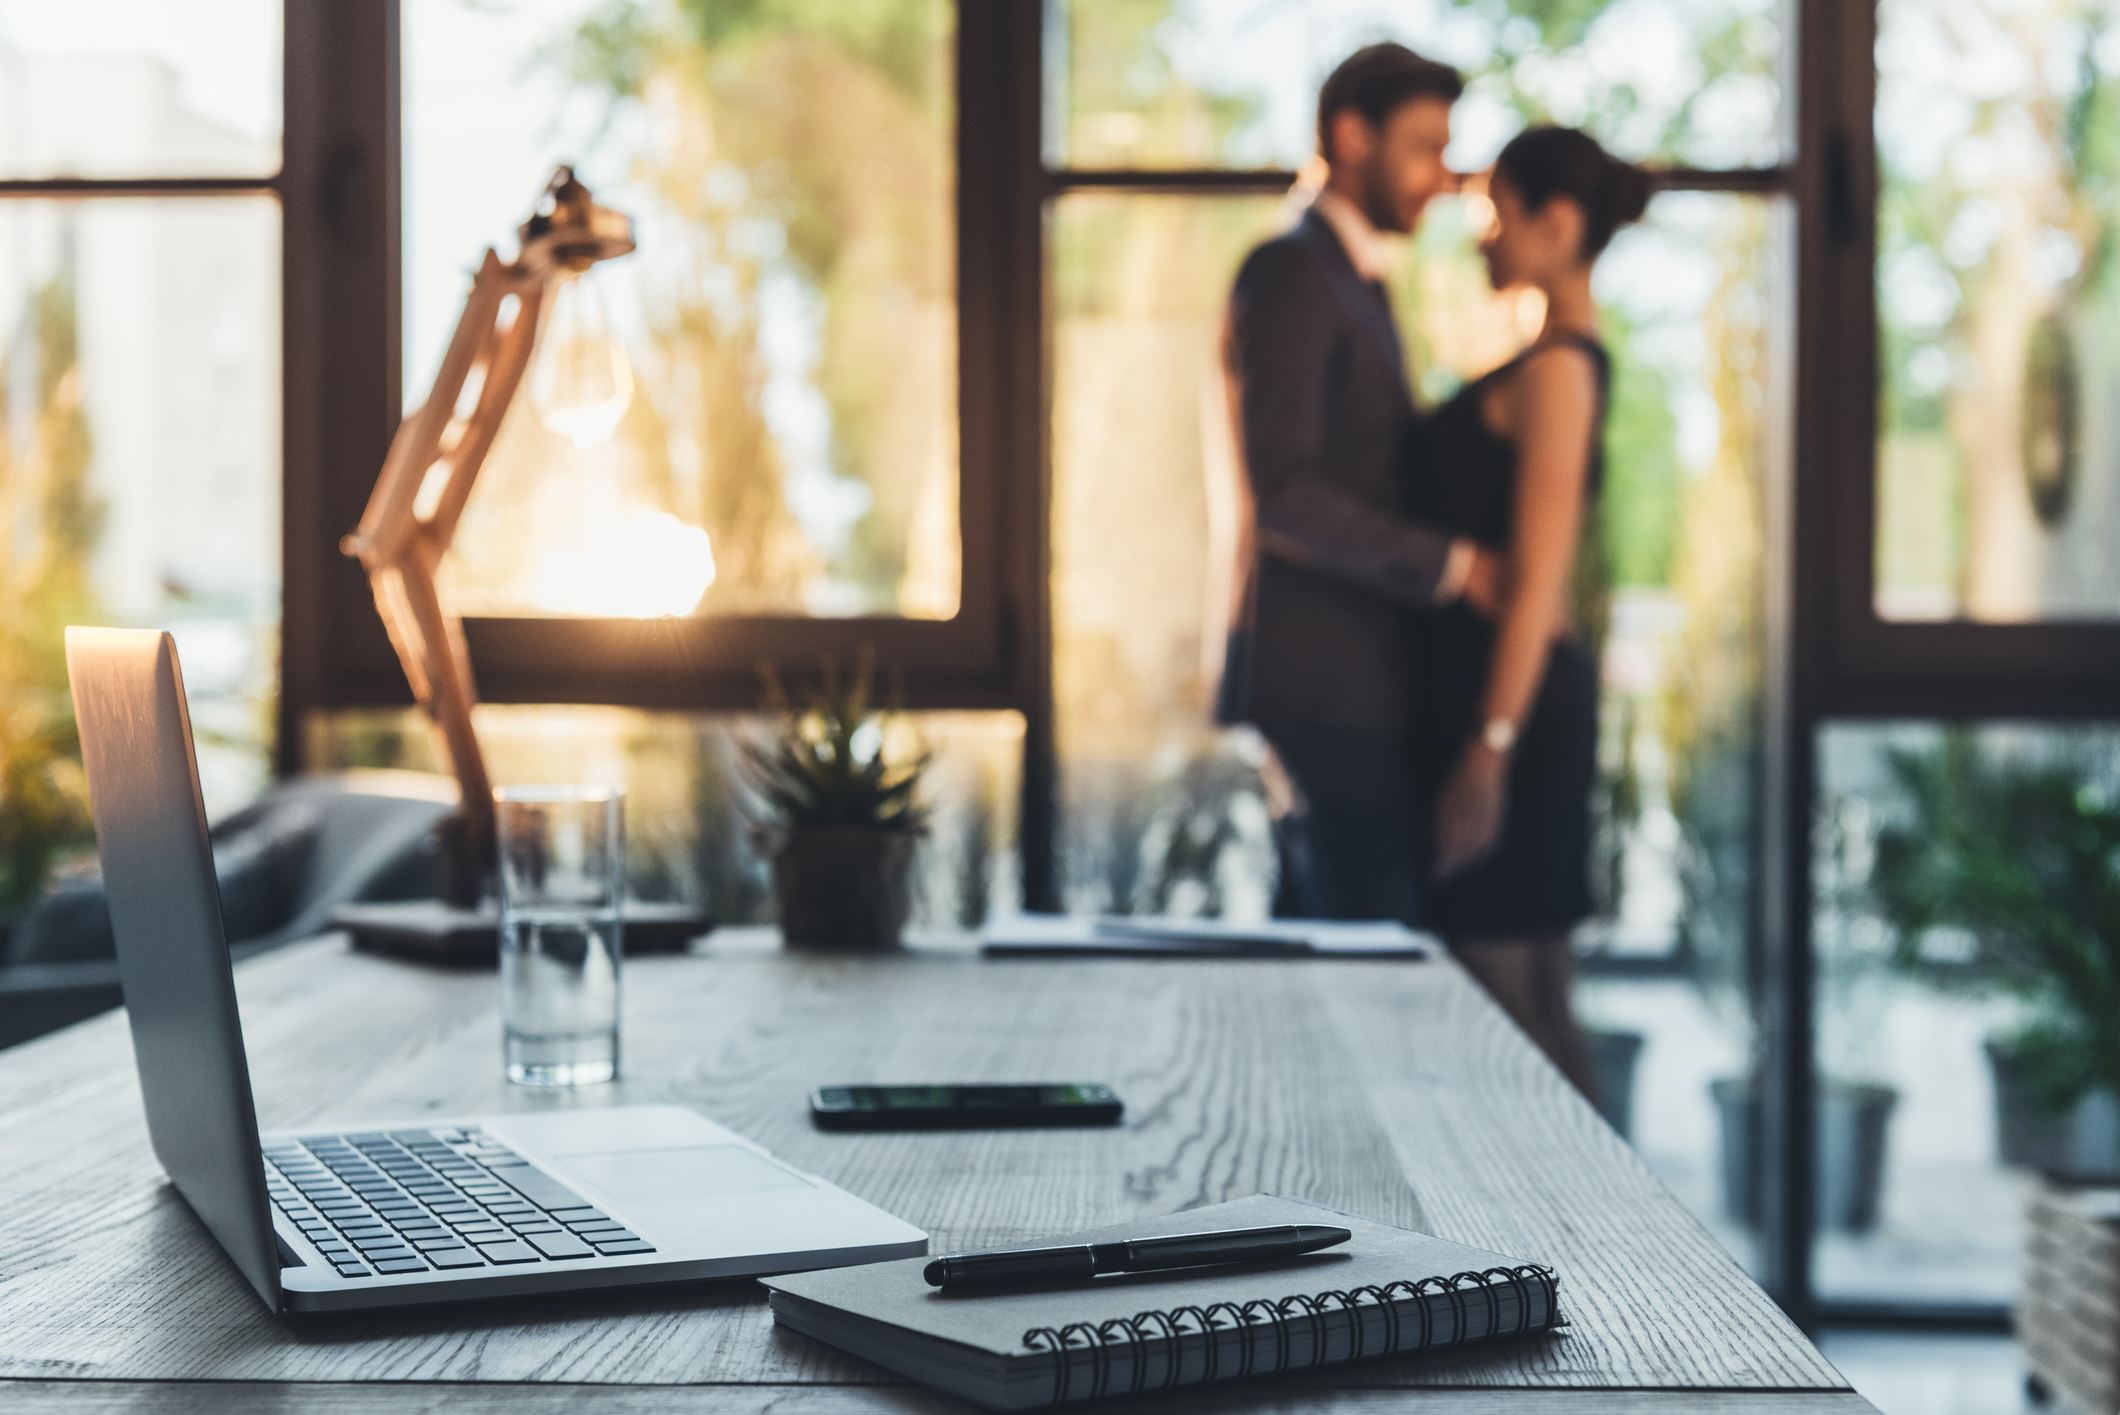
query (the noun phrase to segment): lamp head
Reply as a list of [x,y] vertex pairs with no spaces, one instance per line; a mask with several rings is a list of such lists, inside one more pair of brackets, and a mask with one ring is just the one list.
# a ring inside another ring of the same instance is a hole
[[600,261],[628,254],[635,249],[631,219],[622,213],[596,205],[588,188],[580,182],[570,166],[557,167],[531,218],[518,228],[521,247],[519,263],[534,270],[563,270],[578,273]]

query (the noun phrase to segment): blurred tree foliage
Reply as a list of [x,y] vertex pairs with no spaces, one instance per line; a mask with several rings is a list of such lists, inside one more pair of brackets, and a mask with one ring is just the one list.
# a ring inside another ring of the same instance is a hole
[[[857,590],[866,610],[948,613],[955,607],[955,287],[950,7],[930,0],[616,0],[595,10],[546,56],[578,84],[612,103],[610,125],[645,117],[631,173],[663,209],[654,230],[662,249],[642,251],[656,356],[621,437],[647,464],[641,477],[711,535],[721,574],[702,611],[798,611],[821,572]],[[820,548],[809,542],[790,499],[791,454],[768,421],[768,304],[777,297],[815,327],[814,383],[829,411],[828,472],[866,497],[845,544]],[[791,275],[802,293],[769,287]]]
[[1748,1019],[1762,995],[1758,952],[1749,946],[1758,915],[1756,863],[1763,721],[1765,490],[1760,474],[1766,424],[1771,302],[1765,285],[1768,212],[1755,202],[1738,206],[1723,237],[1725,254],[1716,292],[1707,306],[1703,343],[1717,354],[1708,379],[1720,419],[1713,460],[1705,474],[1690,481],[1679,506],[1671,585],[1687,611],[1678,641],[1670,653],[1662,706],[1671,808],[1681,828],[1680,882],[1685,897],[1679,949],[1710,1000]]
[[1255,94],[1209,92],[1185,80],[1172,60],[1167,43],[1175,0],[1103,0],[1065,7],[1069,50],[1093,57],[1095,61],[1065,66],[1066,108],[1070,121],[1063,160],[1070,165],[1190,165],[1202,151],[1219,151],[1228,138],[1252,121],[1264,106]]
[[1635,158],[1680,156],[1688,151],[1702,104],[1713,102],[1720,82],[1740,78],[1773,81],[1781,58],[1781,37],[1772,10],[1764,6],[1689,4],[1686,22],[1697,79],[1673,105],[1657,104],[1629,79],[1605,80],[1554,63],[1580,51],[1595,25],[1615,8],[1612,0],[1463,0],[1453,8],[1484,22],[1490,45],[1485,61],[1471,67],[1472,84],[1504,100],[1530,124],[1551,123],[1587,128],[1620,154]]
[[81,399],[73,262],[68,251],[55,275],[35,289],[23,324],[0,360],[0,523],[9,531],[0,541],[0,922],[14,918],[38,897],[56,861],[93,840],[66,678],[63,635],[67,623],[96,622],[101,616],[88,579],[89,560],[101,533],[105,509],[87,485],[93,443]]
[[1259,798],[1257,771],[1228,754],[1228,739],[1210,724],[1211,676],[1202,638],[1227,629],[1211,623],[1217,603],[1210,486],[1225,487],[1233,471],[1209,427],[1227,425],[1215,361],[1229,281],[1246,251],[1274,227],[1279,204],[1271,198],[1146,198],[1073,193],[1059,204],[1051,227],[1054,684],[1063,765],[1062,848],[1070,899],[1081,909],[1119,912],[1220,912],[1234,896],[1219,883],[1226,860],[1246,858],[1256,875],[1270,870],[1270,849],[1246,857],[1251,842],[1226,824],[1240,797]]
[[1669,584],[1686,488],[1681,468],[1669,376],[1654,364],[1631,357],[1636,328],[1623,311],[1607,310],[1604,321],[1605,341],[1613,360],[1614,376],[1605,437],[1606,477],[1602,499],[1604,544],[1610,567],[1610,583],[1616,586],[1655,586]]
[[[1237,7],[1209,0],[1080,0],[1064,6],[1066,160],[1075,165],[1216,165],[1240,150],[1255,157],[1253,125],[1267,110],[1260,94],[1204,88],[1187,77],[1173,57],[1204,39],[1210,46],[1231,28],[1269,26],[1282,11],[1299,11],[1310,34],[1337,33],[1349,49],[1369,39],[1398,38],[1461,66],[1476,92],[1516,110],[1525,120],[1588,127],[1625,156],[1720,161],[1719,153],[1703,149],[1702,113],[1728,98],[1732,86],[1775,84],[1782,51],[1774,7],[1751,0],[1690,0],[1669,7],[1682,27],[1689,48],[1675,57],[1690,83],[1644,83],[1626,61],[1588,59],[1595,28],[1618,8],[1609,0],[1454,0],[1414,8],[1401,25],[1379,20],[1343,25],[1333,6],[1273,0]],[[1328,60],[1330,55],[1290,56],[1290,62]]]
[[2037,612],[2044,575],[2102,589],[2108,582],[2110,523],[2084,527],[2074,541],[2049,539],[2068,528],[2075,481],[2083,472],[2077,423],[2083,372],[2109,364],[2120,345],[2120,223],[2120,86],[2115,83],[2114,8],[2103,0],[1894,0],[1880,9],[1879,88],[1880,504],[1877,575],[1882,593],[1920,592],[1925,613],[1962,611],[1979,618],[2019,619]]

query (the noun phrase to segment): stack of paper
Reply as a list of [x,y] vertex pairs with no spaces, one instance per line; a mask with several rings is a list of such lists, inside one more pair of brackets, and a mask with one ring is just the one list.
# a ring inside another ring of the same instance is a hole
[[1353,922],[1285,919],[1255,924],[1232,924],[1217,920],[1110,916],[1095,918],[1021,914],[992,923],[982,933],[982,951],[995,956],[1085,956],[1244,958],[1295,958],[1314,957],[1418,959],[1432,957],[1442,947],[1437,939],[1390,920]]

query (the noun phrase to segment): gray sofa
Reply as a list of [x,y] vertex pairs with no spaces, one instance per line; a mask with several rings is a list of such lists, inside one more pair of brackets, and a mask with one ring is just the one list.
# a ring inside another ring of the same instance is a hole
[[[339,776],[301,778],[276,785],[254,804],[214,825],[212,834],[226,930],[238,960],[323,931],[331,910],[344,903],[432,897],[436,888],[432,835],[435,822],[454,808],[455,784],[443,778],[405,772],[360,772]],[[121,1004],[110,922],[99,873],[92,869],[56,879],[39,903],[14,926],[0,950],[0,1047],[12,1046]]]

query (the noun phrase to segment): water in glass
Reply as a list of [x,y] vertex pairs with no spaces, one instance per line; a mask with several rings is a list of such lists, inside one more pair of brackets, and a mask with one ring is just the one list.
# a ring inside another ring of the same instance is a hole
[[526,1085],[565,1086],[610,1081],[618,1074],[623,862],[621,792],[617,787],[506,787],[497,793],[501,867],[501,925],[500,954],[505,1065],[509,1080]]

